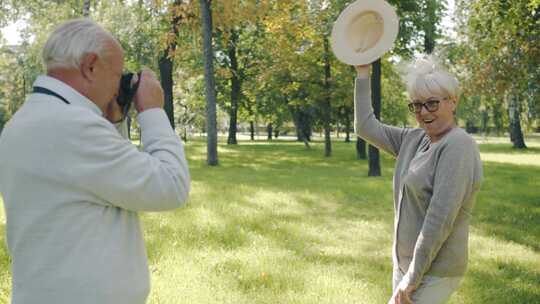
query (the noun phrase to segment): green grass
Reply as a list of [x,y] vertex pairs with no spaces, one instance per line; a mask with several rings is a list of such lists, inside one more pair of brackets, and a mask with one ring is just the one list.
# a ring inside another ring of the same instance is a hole
[[[293,142],[242,142],[237,146],[220,145],[219,152],[221,165],[212,169],[205,165],[205,143],[196,141],[188,143],[187,149],[192,177],[192,192],[187,206],[169,213],[147,213],[142,216],[152,276],[152,289],[148,303],[386,303],[391,293],[391,247],[393,224],[392,191],[392,169],[394,161],[384,154],[382,158],[383,177],[367,178],[367,162],[355,160],[354,145],[335,142],[333,156],[327,159],[322,156],[322,143],[313,144],[313,150],[304,150],[303,145]],[[472,229],[469,270],[461,287],[450,303],[534,303],[540,296],[540,178],[540,151],[536,147],[526,152],[513,151],[509,144],[481,144],[482,157],[495,153],[503,154],[506,158],[484,161],[485,182],[478,198]],[[9,291],[9,261],[4,247],[0,247],[0,303],[7,303]],[[0,210],[0,230],[3,246],[5,217]],[[524,164],[523,157],[531,157]]]

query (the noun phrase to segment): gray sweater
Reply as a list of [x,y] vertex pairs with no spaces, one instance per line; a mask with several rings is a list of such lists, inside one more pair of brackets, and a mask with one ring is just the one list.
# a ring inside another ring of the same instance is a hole
[[424,275],[443,277],[463,276],[467,267],[469,224],[476,194],[479,190],[482,178],[482,166],[477,146],[472,138],[462,129],[455,127],[436,143],[432,143],[422,128],[399,128],[383,124],[375,118],[371,104],[369,79],[358,78],[356,82],[355,95],[355,126],[357,135],[397,158],[393,183],[395,219],[395,230],[393,250],[393,262],[405,275],[405,284],[418,286]]

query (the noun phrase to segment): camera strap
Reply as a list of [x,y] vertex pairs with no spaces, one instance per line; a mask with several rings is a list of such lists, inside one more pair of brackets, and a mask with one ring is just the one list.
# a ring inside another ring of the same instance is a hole
[[48,89],[41,87],[36,86],[34,87],[33,88],[33,93],[38,93],[53,96],[58,98],[67,104],[70,104],[70,102],[66,99],[60,95]]

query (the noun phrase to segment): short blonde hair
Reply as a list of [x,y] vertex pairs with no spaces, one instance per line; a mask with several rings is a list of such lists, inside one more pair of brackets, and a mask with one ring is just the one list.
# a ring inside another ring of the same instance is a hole
[[431,97],[446,97],[458,101],[459,91],[459,83],[455,76],[442,67],[432,55],[429,55],[418,58],[409,65],[406,72],[405,81],[408,93],[411,100],[425,100]]
[[100,58],[107,59],[108,51],[107,46],[111,39],[113,39],[110,33],[92,20],[85,18],[70,20],[60,25],[49,37],[43,49],[42,56],[47,70],[58,68],[79,68],[82,59],[87,53],[96,53]]

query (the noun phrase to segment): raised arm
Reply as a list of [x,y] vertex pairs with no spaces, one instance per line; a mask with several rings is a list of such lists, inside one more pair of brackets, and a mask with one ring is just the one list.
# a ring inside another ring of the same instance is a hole
[[[142,74],[143,78],[134,100],[138,114],[137,119],[141,129],[142,152],[125,140],[127,128],[115,128],[104,120],[95,120],[91,116],[77,124],[82,126],[80,130],[73,130],[74,134],[66,138],[78,138],[67,143],[74,152],[72,156],[78,160],[74,162],[82,164],[78,170],[69,171],[66,173],[74,175],[67,178],[80,187],[100,198],[105,203],[133,211],[155,211],[166,210],[178,207],[186,201],[190,188],[190,176],[182,142],[173,130],[163,109],[163,92],[157,79],[151,71],[145,70]],[[96,143],[87,149],[79,148],[86,142]]]
[[402,141],[409,129],[395,127],[383,124],[375,117],[371,103],[371,90],[369,76],[369,66],[356,66],[358,74],[355,84],[355,93],[354,95],[355,103],[354,107],[355,111],[355,133],[360,137],[367,141],[371,144],[389,153],[394,156],[398,155]]
[[[173,130],[163,109],[150,109],[136,116],[141,128],[141,137],[144,151],[139,151],[136,147],[122,138],[112,125],[103,120],[89,118],[78,122],[81,128],[73,129],[67,138],[74,138],[78,140],[63,140],[67,151],[72,151],[67,155],[74,162],[80,164],[76,169],[62,170],[62,178],[70,183],[71,187],[78,188],[100,199],[95,201],[133,211],[161,211],[173,209],[182,205],[187,200],[190,188],[190,176],[182,142]],[[92,145],[87,144],[92,141]]]

